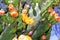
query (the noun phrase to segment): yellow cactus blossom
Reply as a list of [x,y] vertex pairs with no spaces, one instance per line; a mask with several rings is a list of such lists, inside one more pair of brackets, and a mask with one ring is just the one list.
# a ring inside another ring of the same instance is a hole
[[25,40],[32,40],[32,38],[30,36],[26,35],[25,38]]
[[23,34],[19,36],[18,39],[19,40],[23,40],[25,38],[25,34],[24,36]]
[[28,14],[23,14],[22,12],[22,17],[26,17],[27,15]]
[[18,38],[18,40],[32,40],[32,38],[30,36],[26,35],[20,35]]
[[30,24],[34,24],[34,19],[32,18],[29,19],[30,23]]
[[27,18],[25,21],[25,24],[29,24],[29,20]]
[[26,17],[22,17],[23,22],[26,22],[24,21],[28,18]]
[[22,18],[23,22],[25,22],[27,24],[33,24],[34,22],[33,18],[27,16],[27,14],[22,14]]
[[27,24],[33,24],[34,22],[33,18],[29,17],[25,20],[26,25]]
[[27,15],[26,14],[22,14],[22,20],[25,21],[27,19]]

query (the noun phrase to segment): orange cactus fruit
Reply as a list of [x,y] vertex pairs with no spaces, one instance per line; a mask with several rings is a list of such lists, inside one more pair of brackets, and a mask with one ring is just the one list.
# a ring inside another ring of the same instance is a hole
[[44,35],[43,34],[41,38],[43,39],[41,40],[46,40],[46,36]]
[[53,12],[55,10],[51,7],[49,7],[48,10],[48,12]]
[[56,12],[54,16],[54,17],[56,21],[60,21],[60,17]]
[[10,11],[13,11],[14,10],[14,6],[11,4],[10,3],[8,7]]
[[13,11],[9,14],[13,17],[17,17],[18,16],[18,12],[17,11]]
[[5,12],[2,8],[0,11],[0,16],[2,16],[6,13]]
[[23,14],[26,14],[27,12],[26,8],[25,10],[24,8],[22,11]]

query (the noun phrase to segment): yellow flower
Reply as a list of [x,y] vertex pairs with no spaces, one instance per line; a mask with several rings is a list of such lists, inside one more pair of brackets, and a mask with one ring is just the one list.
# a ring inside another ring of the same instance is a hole
[[27,15],[26,14],[22,14],[22,18],[23,22],[27,19]]
[[23,40],[25,38],[25,34],[24,36],[23,34],[19,36],[18,39],[19,40]]
[[33,18],[29,17],[25,20],[26,25],[27,24],[33,24],[34,22]]
[[32,38],[30,36],[26,35],[25,38],[27,40],[32,40]]
[[33,18],[27,16],[27,14],[22,14],[22,18],[23,22],[25,22],[27,24],[33,24],[34,22]]
[[22,17],[26,17],[27,15],[28,14],[23,14],[22,12]]
[[30,36],[26,35],[20,35],[18,38],[18,40],[32,40],[32,38]]
[[29,19],[30,24],[34,24],[34,21],[32,17],[31,19]]
[[29,23],[28,17],[25,21],[26,24],[30,24]]

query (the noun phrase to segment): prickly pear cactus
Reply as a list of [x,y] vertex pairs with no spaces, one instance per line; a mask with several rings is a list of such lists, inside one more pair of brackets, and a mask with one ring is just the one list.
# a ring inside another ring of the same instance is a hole
[[48,9],[49,7],[53,7],[59,4],[60,1],[59,0],[55,1],[57,0],[0,0],[0,40],[15,40],[13,38],[15,37],[17,40],[22,40],[22,39],[19,38],[22,36],[22,38],[25,38],[23,40],[25,39],[27,40],[31,39],[29,40],[41,40],[46,39],[44,40],[49,40],[50,33],[51,29],[51,25],[52,25],[56,22],[54,18],[54,17],[49,14]]

